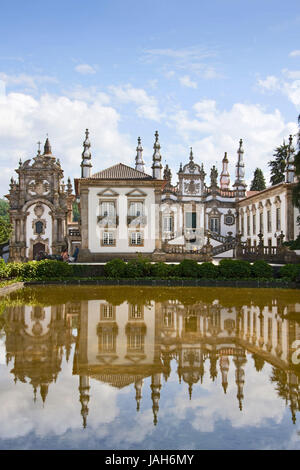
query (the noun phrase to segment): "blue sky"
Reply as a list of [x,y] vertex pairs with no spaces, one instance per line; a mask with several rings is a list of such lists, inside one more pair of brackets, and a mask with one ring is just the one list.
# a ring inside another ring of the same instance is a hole
[[246,176],[249,183],[256,167],[262,168],[269,179],[267,162],[271,159],[274,148],[297,131],[297,117],[300,111],[300,9],[298,1],[213,0],[209,2],[168,0],[88,0],[84,3],[78,0],[46,1],[28,0],[24,1],[12,0],[1,5],[0,28],[0,182],[4,194],[20,156],[24,160],[35,156],[38,140],[43,141],[48,132],[53,151],[60,159],[65,170],[65,176],[79,177],[84,128],[90,128],[94,172],[120,161],[133,166],[137,137],[141,135],[146,165],[150,172],[154,131],[159,130],[163,160],[173,169],[173,183],[180,163],[188,161],[189,147],[193,147],[196,162],[204,164],[207,174],[214,163],[219,165],[226,150],[229,156],[231,177],[233,183],[238,142],[241,137],[244,141]]

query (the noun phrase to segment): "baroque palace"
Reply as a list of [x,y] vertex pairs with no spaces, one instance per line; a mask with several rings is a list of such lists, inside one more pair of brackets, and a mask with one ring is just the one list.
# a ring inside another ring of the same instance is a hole
[[[91,171],[96,159],[92,158],[89,131],[86,130],[81,162],[81,177],[74,180],[75,194],[70,179],[64,185],[62,168],[59,160],[53,155],[49,139],[45,140],[44,153],[39,149],[35,158],[19,162],[17,182],[12,177],[8,196],[13,230],[10,242],[10,261],[23,261],[35,259],[38,253],[59,254],[65,246],[71,254],[76,246],[80,248],[78,260],[82,262],[104,262],[116,256],[127,260],[141,253],[156,261],[179,261],[187,257],[203,261],[218,255],[233,257],[246,251],[254,256],[265,253],[272,255],[284,241],[294,240],[299,235],[299,227],[296,222],[299,212],[292,204],[292,191],[295,183],[294,154],[291,135],[289,142],[289,153],[286,165],[285,181],[262,191],[246,191],[243,141],[240,140],[237,151],[235,179],[232,185],[228,168],[229,161],[226,151],[223,157],[220,178],[216,166],[211,167],[208,183],[203,163],[196,163],[191,147],[188,162],[184,165],[180,164],[177,183],[173,185],[171,171],[168,165],[163,168],[158,131],[155,136],[151,175],[146,173],[142,145],[139,137],[136,150],[135,165],[131,167],[121,163],[96,172]],[[72,206],[75,201],[79,204],[80,222],[73,222]]]

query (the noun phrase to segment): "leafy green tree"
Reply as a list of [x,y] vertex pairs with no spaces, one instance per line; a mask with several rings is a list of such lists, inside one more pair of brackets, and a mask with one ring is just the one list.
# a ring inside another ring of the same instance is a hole
[[0,244],[2,244],[8,241],[10,237],[12,231],[12,227],[9,221],[5,217],[1,216],[0,217]]
[[253,181],[252,179],[250,190],[253,191],[260,191],[266,189],[266,184],[264,176],[262,170],[258,168],[256,168],[255,172],[254,170]]
[[75,222],[79,221],[80,217],[79,206],[78,208],[78,203],[74,202],[73,205],[73,222]]
[[9,205],[8,201],[5,200],[0,198],[0,217],[2,217],[8,221],[9,221]]
[[[295,186],[293,190],[293,205],[300,209],[300,115],[299,113],[298,120],[299,129],[298,132],[298,137],[297,141],[298,151],[295,156],[294,158],[295,168],[295,176],[298,181]],[[298,223],[300,223],[299,219],[298,221],[297,219]]]
[[275,149],[275,153],[272,155],[276,158],[275,159],[268,162],[269,167],[271,168],[270,173],[271,171],[271,176],[270,181],[271,185],[275,185],[280,183],[284,181],[285,179],[285,171],[286,161],[288,153],[288,144],[286,144],[284,140],[282,145],[281,145]]

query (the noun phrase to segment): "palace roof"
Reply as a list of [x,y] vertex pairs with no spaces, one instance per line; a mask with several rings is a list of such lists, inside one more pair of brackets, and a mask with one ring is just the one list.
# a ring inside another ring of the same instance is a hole
[[137,170],[121,163],[118,163],[91,176],[92,179],[112,179],[133,180],[131,179],[138,180],[153,180],[152,176],[145,173]]

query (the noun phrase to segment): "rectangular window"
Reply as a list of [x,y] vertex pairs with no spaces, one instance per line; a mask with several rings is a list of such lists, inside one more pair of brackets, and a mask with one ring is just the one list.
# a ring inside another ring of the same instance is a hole
[[263,222],[263,212],[260,212],[259,217],[260,232],[263,233],[264,229]]
[[173,232],[173,217],[171,216],[164,216],[163,219],[163,231],[166,232]]
[[143,307],[140,305],[131,305],[130,312],[130,319],[142,319],[143,317]]
[[140,201],[136,201],[138,202],[130,202],[129,207],[129,216],[140,217],[138,216],[144,215],[144,203]]
[[113,232],[103,232],[103,245],[110,246],[115,244],[115,241]]
[[142,232],[132,232],[130,235],[130,244],[134,246],[139,246],[143,245],[143,241]]
[[106,202],[101,202],[101,215],[105,217],[115,216],[115,203],[111,201],[104,201]]
[[210,229],[212,232],[219,233],[220,229],[220,225],[219,221],[220,219],[216,217],[217,218],[210,218]]
[[187,212],[186,215],[186,228],[189,228],[196,229],[196,212]]
[[111,305],[103,305],[103,319],[112,319],[113,317],[113,306]]
[[247,236],[250,236],[250,215],[247,215]]
[[252,218],[253,226],[253,235],[256,235],[256,213],[254,213]]
[[144,349],[144,339],[143,335],[138,332],[134,333],[136,334],[132,334],[128,335],[128,342],[127,346],[129,351],[138,351],[142,352]]
[[112,330],[110,329],[111,330],[104,331],[99,335],[98,342],[98,349],[99,353],[111,353],[115,352],[116,348],[116,337]]
[[267,213],[267,223],[268,233],[272,232],[271,214],[271,210],[268,210]]
[[241,217],[241,232],[244,237],[244,215],[242,212]]
[[281,211],[280,207],[277,207],[276,210],[276,230],[281,230]]

